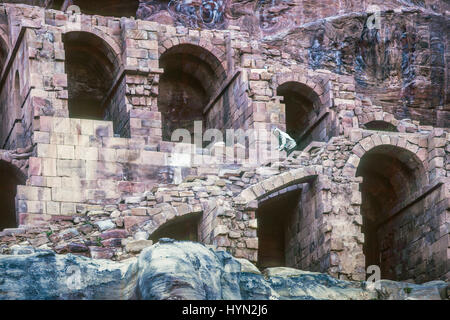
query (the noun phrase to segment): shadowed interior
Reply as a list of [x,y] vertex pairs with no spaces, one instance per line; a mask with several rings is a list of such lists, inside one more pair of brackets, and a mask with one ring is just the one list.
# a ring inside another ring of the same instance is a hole
[[0,231],[6,228],[12,228],[17,227],[16,210],[16,203],[15,198],[17,191],[17,186],[25,184],[25,180],[21,172],[10,164],[6,162],[0,160],[0,209]]
[[8,53],[6,44],[1,36],[0,37],[0,74],[2,71],[7,58]]
[[[379,146],[366,153],[361,159],[356,175],[364,178],[361,186],[362,200],[361,211],[363,219],[363,225],[362,230],[365,236],[363,249],[366,259],[366,267],[373,265],[380,266],[383,278],[395,280],[396,276],[393,271],[400,258],[399,242],[394,239],[399,238],[388,234],[383,224],[416,193],[420,190],[424,183],[424,170],[421,163],[414,156],[411,152],[401,148],[390,146]],[[404,232],[404,230],[397,230],[394,232]]]
[[386,121],[374,120],[363,125],[364,128],[370,130],[382,131],[393,132],[398,132],[397,128],[392,124]]
[[306,85],[296,82],[287,82],[277,87],[277,95],[283,97],[283,102],[286,108],[286,128],[287,132],[297,143],[297,151],[305,148],[310,141],[308,134],[304,135],[306,130],[313,122],[318,115],[319,105],[319,98],[313,90]]
[[68,81],[69,101],[68,101],[70,117],[99,120],[104,120],[106,116],[107,103],[102,105],[107,93],[112,86],[114,77],[114,67],[111,56],[112,55],[104,43],[103,40],[87,32],[70,32],[64,36],[64,43],[66,55],[66,61],[65,65]]
[[160,62],[160,67],[164,69],[164,72],[160,79],[158,103],[158,108],[162,115],[163,129],[163,140],[167,141],[171,141],[172,132],[178,129],[186,129],[193,134],[194,128],[194,121],[200,121],[205,122],[205,117],[203,111],[206,106],[220,86],[224,79],[225,73],[219,61],[208,51],[200,47],[187,44],[182,44],[171,48],[161,55]]
[[[109,16],[120,17],[135,17],[139,4],[139,0],[94,0],[96,1],[88,0],[72,0],[73,4],[79,6],[82,13],[86,14],[95,15]],[[57,1],[54,8],[61,8],[62,4],[58,4],[62,1]]]
[[284,194],[267,200],[261,203],[257,211],[257,215],[258,227],[257,232],[259,245],[258,254],[258,268],[281,267],[287,267],[286,254],[288,250],[289,236],[288,232],[289,222],[293,220],[291,217],[298,213],[298,207],[300,200],[301,190]]
[[198,236],[198,226],[200,219],[200,215],[196,214],[189,214],[185,216],[178,217],[170,221],[163,225],[151,235],[150,239],[155,243],[162,238],[169,238],[180,241],[199,241]]

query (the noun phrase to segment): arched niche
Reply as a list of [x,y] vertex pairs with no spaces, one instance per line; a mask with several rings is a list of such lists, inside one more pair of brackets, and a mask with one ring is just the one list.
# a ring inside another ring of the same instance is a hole
[[226,75],[221,63],[214,54],[203,48],[192,44],[180,44],[170,48],[160,55],[160,67],[164,69],[164,73],[161,76],[159,86],[158,108],[162,115],[163,131],[163,141],[171,141],[171,134],[177,129],[186,129],[192,134],[194,130],[194,121],[200,121],[205,124],[206,119],[204,113],[204,109],[213,97],[220,87],[225,79]]

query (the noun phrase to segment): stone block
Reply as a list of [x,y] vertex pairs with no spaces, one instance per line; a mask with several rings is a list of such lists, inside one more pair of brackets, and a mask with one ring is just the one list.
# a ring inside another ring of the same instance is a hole
[[30,157],[29,161],[29,165],[28,174],[31,176],[40,176],[42,173],[42,159],[40,158]]
[[53,122],[53,126],[52,131],[57,133],[61,133],[70,134],[70,129],[71,131],[70,124],[70,118],[55,118]]
[[58,159],[74,159],[75,157],[74,150],[74,146],[58,145],[57,146],[57,155]]
[[133,241],[127,242],[126,246],[125,247],[126,251],[131,253],[135,253],[135,254],[139,253],[144,249],[153,245],[153,242],[150,240],[135,240]]
[[91,161],[95,161],[99,160],[99,149],[95,147],[94,147],[75,146],[75,159],[87,160]]
[[257,198],[256,197],[256,196],[251,189],[252,188],[246,188],[240,195],[240,197],[244,198],[246,202],[249,202]]
[[360,141],[361,148],[362,147],[366,152],[370,150],[375,146],[373,141],[371,137],[367,137]]
[[100,148],[102,149],[98,149],[98,160],[102,161],[115,162],[117,158],[116,150],[111,148]]
[[22,200],[46,201],[48,201],[52,200],[51,197],[51,190],[50,188],[40,187],[26,186],[18,185],[17,188],[17,199]]
[[59,215],[61,214],[60,205],[61,205],[59,202],[49,201],[45,203],[47,204],[46,205],[47,213],[50,215]]
[[83,135],[87,135],[90,136],[94,135],[94,121],[92,120],[85,119],[81,119],[80,125],[81,131],[80,133]]
[[254,238],[252,239],[246,239],[245,242],[247,248],[252,249],[258,249],[258,238]]
[[213,235],[213,237],[216,237],[220,235],[224,235],[228,234],[229,230],[227,226],[223,225],[218,225],[218,226],[214,228]]
[[46,144],[37,144],[37,156],[41,158],[57,158],[57,150],[56,145]]

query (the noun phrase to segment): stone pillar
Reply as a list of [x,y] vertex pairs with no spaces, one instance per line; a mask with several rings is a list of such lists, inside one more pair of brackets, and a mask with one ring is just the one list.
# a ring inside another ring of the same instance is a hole
[[123,43],[124,82],[126,98],[126,109],[129,113],[129,126],[130,136],[134,138],[143,137],[148,144],[157,144],[162,140],[161,117],[157,104],[159,77],[163,70],[159,69],[158,60],[158,24],[148,21],[138,21],[124,18],[121,20]]

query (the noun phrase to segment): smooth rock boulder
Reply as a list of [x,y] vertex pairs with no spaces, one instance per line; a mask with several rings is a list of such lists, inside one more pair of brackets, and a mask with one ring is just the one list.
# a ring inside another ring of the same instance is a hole
[[[138,267],[140,271],[136,296],[140,299],[163,300],[167,299],[174,300],[201,300],[240,299],[237,277],[241,267],[237,262],[234,269],[228,266],[226,254],[221,253],[217,254],[202,244],[190,242],[178,242],[168,239],[161,239],[158,243],[142,252],[138,261]],[[230,255],[228,260],[233,260]]]

